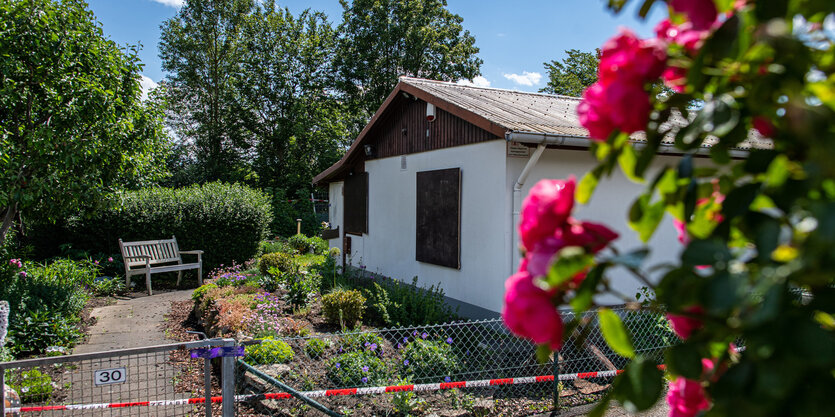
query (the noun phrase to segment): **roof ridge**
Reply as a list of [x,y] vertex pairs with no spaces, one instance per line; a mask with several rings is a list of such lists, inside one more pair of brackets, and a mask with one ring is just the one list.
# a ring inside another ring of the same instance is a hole
[[459,88],[488,90],[506,92],[517,94],[521,94],[544,97],[551,97],[579,101],[583,98],[564,95],[536,92],[532,92],[524,91],[493,87],[487,87],[464,84],[460,84],[456,82],[435,80],[406,76],[400,76],[398,80],[406,82],[413,81],[418,83],[437,84],[441,84]]

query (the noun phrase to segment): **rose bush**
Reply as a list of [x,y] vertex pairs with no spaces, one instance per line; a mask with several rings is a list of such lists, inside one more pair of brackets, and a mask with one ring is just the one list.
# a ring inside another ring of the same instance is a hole
[[[835,388],[835,266],[835,134],[835,4],[825,0],[734,1],[730,0],[640,0],[642,17],[654,7],[666,6],[671,15],[657,26],[654,39],[640,39],[625,29],[603,46],[598,81],[586,91],[577,110],[580,123],[588,130],[593,154],[601,163],[576,184],[573,179],[540,183],[523,208],[520,231],[525,256],[518,272],[508,280],[504,316],[510,330],[539,344],[541,354],[560,347],[569,329],[589,325],[576,319],[563,324],[556,309],[567,304],[578,313],[594,307],[594,295],[609,289],[608,269],[623,266],[657,295],[647,308],[667,314],[681,342],[666,351],[665,364],[671,381],[667,396],[672,416],[710,415],[805,416],[830,415],[830,396]],[[586,204],[602,177],[611,173],[617,164],[629,179],[648,185],[628,209],[629,223],[645,243],[652,237],[666,212],[673,218],[684,247],[677,262],[660,266],[642,265],[649,250],[642,247],[627,253],[602,251],[616,236],[605,226],[580,222],[569,217],[575,201],[567,195],[573,188],[578,203]],[[601,415],[612,398],[633,410],[646,410],[660,399],[665,378],[654,362],[634,350],[623,326],[615,313],[601,308],[600,325],[612,350],[632,360],[592,415]],[[676,166],[652,165],[661,144],[672,144],[682,156]],[[610,8],[619,12],[630,0],[609,0]],[[641,131],[642,147],[636,150],[629,135]],[[659,94],[662,81],[672,90]],[[710,159],[695,165],[696,157]]]

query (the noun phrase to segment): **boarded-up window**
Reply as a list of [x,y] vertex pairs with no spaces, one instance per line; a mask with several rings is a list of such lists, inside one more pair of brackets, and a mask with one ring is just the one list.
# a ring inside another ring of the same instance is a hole
[[347,177],[344,187],[344,227],[346,233],[360,235],[368,232],[368,172],[363,172]]
[[416,173],[416,261],[460,269],[460,241],[461,173],[459,168],[418,172]]

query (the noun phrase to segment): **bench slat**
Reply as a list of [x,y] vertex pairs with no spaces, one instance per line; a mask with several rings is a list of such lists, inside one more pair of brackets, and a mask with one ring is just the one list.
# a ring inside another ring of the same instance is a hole
[[[151,267],[150,269],[151,273],[169,272],[193,269],[197,269],[202,265],[197,263],[190,263],[188,264],[180,264],[164,266]],[[133,269],[129,271],[130,275],[144,275],[146,271],[145,267],[140,269]]]

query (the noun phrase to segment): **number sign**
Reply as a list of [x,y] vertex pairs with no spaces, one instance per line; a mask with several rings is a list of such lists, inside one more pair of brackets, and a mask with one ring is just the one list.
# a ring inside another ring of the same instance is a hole
[[94,382],[96,386],[123,383],[126,381],[126,368],[122,367],[123,368],[114,368],[110,369],[98,370],[94,372]]

